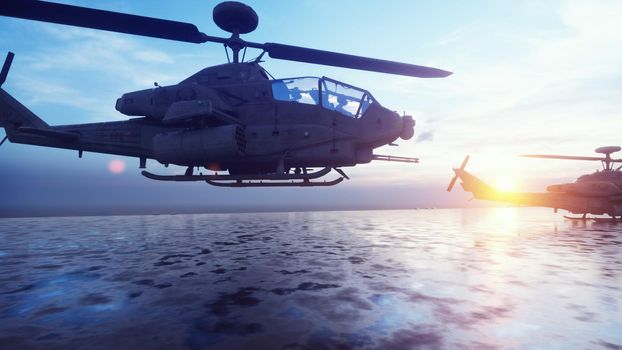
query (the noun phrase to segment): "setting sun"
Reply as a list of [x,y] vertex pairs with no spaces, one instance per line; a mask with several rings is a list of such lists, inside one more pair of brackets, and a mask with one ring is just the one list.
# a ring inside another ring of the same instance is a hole
[[501,177],[503,178],[498,178],[495,183],[495,187],[500,191],[507,192],[513,190],[515,186],[515,182],[514,179],[507,177]]

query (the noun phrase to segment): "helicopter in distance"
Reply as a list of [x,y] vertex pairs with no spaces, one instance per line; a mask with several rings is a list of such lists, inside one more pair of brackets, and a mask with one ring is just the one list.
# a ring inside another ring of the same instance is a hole
[[597,148],[595,152],[605,155],[600,157],[529,154],[521,157],[552,159],[598,161],[602,163],[603,169],[590,174],[586,174],[577,178],[575,182],[551,185],[546,188],[547,192],[541,193],[511,192],[500,191],[482,181],[472,174],[465,170],[469,157],[465,158],[461,166],[453,169],[455,174],[446,190],[450,192],[459,178],[464,190],[473,194],[474,198],[478,199],[511,203],[529,206],[553,208],[556,213],[558,209],[566,210],[574,214],[582,214],[578,217],[564,216],[565,218],[575,220],[598,220],[602,218],[588,218],[586,214],[601,215],[609,215],[614,221],[618,216],[622,222],[622,166],[615,167],[615,163],[622,163],[622,159],[611,159],[611,154],[622,150],[620,146],[606,146]]
[[[399,138],[407,140],[413,137],[415,122],[411,116],[399,114],[381,105],[369,91],[325,77],[306,77],[275,79],[259,64],[266,53],[271,58],[422,78],[441,78],[450,75],[448,71],[428,67],[275,43],[256,43],[243,40],[240,35],[252,32],[258,25],[258,16],[252,8],[239,2],[229,1],[216,5],[213,10],[213,19],[219,28],[232,34],[228,38],[211,36],[201,33],[194,24],[76,6],[33,0],[5,0],[0,3],[0,15],[33,20],[198,44],[208,42],[224,44],[228,63],[205,68],[177,84],[124,93],[117,101],[115,107],[118,112],[134,118],[124,121],[54,126],[50,126],[5,91],[0,88],[0,127],[4,127],[8,140],[17,143],[76,150],[80,158],[84,151],[119,155],[138,158],[140,168],[145,170],[147,159],[153,159],[167,166],[171,164],[186,167],[184,175],[165,175],[142,171],[146,178],[165,181],[205,181],[211,185],[231,187],[302,186],[333,186],[349,178],[341,168],[377,161],[390,161],[418,163],[418,158],[374,154],[374,149],[394,142]],[[0,87],[5,82],[14,54],[9,52],[0,75]],[[247,48],[262,50],[256,59],[244,60]],[[333,169],[340,177],[329,181],[311,181],[328,175]],[[204,168],[214,173],[195,173],[196,168]]]

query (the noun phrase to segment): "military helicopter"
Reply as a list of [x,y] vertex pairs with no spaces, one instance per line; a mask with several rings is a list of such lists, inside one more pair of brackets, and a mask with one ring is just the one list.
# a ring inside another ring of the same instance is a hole
[[[56,126],[50,126],[5,91],[0,89],[0,122],[10,142],[76,150],[81,158],[84,151],[120,155],[139,158],[139,168],[145,169],[147,159],[154,159],[167,166],[171,164],[186,167],[185,175],[163,175],[142,171],[147,178],[166,181],[205,181],[210,185],[236,187],[289,186],[334,186],[348,177],[341,168],[367,163],[374,160],[418,163],[418,158],[373,154],[374,149],[394,142],[399,138],[407,140],[413,136],[415,122],[411,116],[399,114],[382,106],[369,91],[325,77],[306,77],[275,79],[259,64],[266,53],[272,58],[392,74],[428,78],[447,77],[451,72],[428,67],[275,43],[256,43],[243,40],[240,35],[252,32],[258,26],[258,16],[252,8],[239,2],[228,1],[216,5],[213,10],[213,21],[223,30],[232,34],[227,38],[206,35],[188,23],[34,0],[5,0],[0,3],[0,15],[191,43],[213,42],[225,45],[228,63],[206,68],[183,80],[178,84],[125,93],[116,101],[116,110],[134,118],[126,121]],[[8,53],[0,77],[0,87],[6,79],[14,54]],[[257,58],[245,61],[246,48],[263,50]],[[328,175],[333,169],[339,174],[338,178],[328,181],[310,181]],[[194,174],[195,169],[202,167],[214,172]]]
[[455,174],[446,191],[451,191],[457,179],[461,179],[461,184],[464,190],[472,193],[478,199],[514,203],[523,205],[554,208],[555,213],[559,209],[563,209],[575,214],[583,214],[579,217],[564,216],[568,219],[579,220],[585,220],[589,219],[596,220],[601,218],[588,218],[586,214],[601,215],[607,215],[615,220],[618,215],[622,222],[622,166],[614,167],[615,163],[622,163],[622,159],[611,159],[611,154],[622,150],[620,146],[607,146],[597,148],[595,152],[605,155],[600,157],[529,154],[521,157],[552,159],[598,161],[602,163],[603,169],[590,174],[582,175],[573,183],[556,184],[548,186],[545,193],[506,192],[500,191],[482,181],[464,169],[470,157],[465,158],[461,166],[453,169]]

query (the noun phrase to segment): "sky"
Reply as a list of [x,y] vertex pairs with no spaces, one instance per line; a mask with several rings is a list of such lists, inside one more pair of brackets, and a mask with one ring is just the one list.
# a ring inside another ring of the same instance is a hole
[[[451,167],[459,165],[466,154],[472,155],[467,169],[493,184],[510,183],[516,190],[541,191],[550,183],[570,182],[583,173],[592,172],[601,165],[594,163],[519,158],[519,154],[534,153],[589,155],[599,146],[622,145],[618,130],[622,130],[622,2],[614,0],[592,1],[385,1],[245,1],[259,14],[259,28],[243,38],[255,42],[275,42],[437,67],[455,73],[445,79],[421,79],[269,59],[262,65],[275,77],[326,76],[369,90],[384,107],[413,115],[417,123],[413,140],[399,142],[400,147],[382,147],[376,153],[420,157],[420,165],[376,162],[346,170],[352,179],[332,188],[225,189],[211,187],[203,183],[161,183],[141,177],[137,159],[88,153],[78,160],[77,152],[6,143],[0,149],[0,213],[81,210],[95,212],[108,208],[146,208],[168,211],[199,207],[215,210],[255,210],[264,208],[317,209],[407,208],[475,205],[460,189],[448,194],[444,191],[452,175]],[[125,116],[113,109],[116,99],[126,92],[152,87],[155,80],[161,85],[175,84],[205,67],[226,62],[223,46],[212,43],[199,45],[1,17],[0,22],[0,48],[3,53],[11,49],[16,55],[8,79],[3,88],[51,125],[124,120]],[[103,1],[61,1],[77,5],[193,23],[207,35],[228,36],[212,22],[211,12],[217,1],[157,1],[141,2]],[[164,173],[164,167],[150,160],[148,170]],[[253,57],[260,52],[249,50],[246,56]]]

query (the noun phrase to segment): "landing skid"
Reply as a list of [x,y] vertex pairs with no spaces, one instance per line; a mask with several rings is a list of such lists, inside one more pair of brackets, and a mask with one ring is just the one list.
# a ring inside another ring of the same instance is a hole
[[337,179],[329,181],[312,181],[306,180],[285,182],[287,181],[272,182],[254,181],[256,182],[250,181],[245,182],[242,180],[225,182],[221,182],[212,180],[206,180],[207,183],[214,186],[225,187],[320,187],[333,186],[342,182],[345,179],[342,177],[337,178]]
[[[187,173],[184,175],[160,175],[151,173],[147,171],[142,171],[142,175],[150,179],[162,181],[175,181],[179,182],[204,181],[211,185],[222,187],[299,187],[332,186],[344,181],[344,176],[338,178],[330,181],[310,181],[324,176],[331,172],[331,168],[326,167],[318,171],[310,173],[292,174],[287,173],[283,174],[237,175],[194,175]],[[344,175],[342,171],[337,171],[341,174]]]

